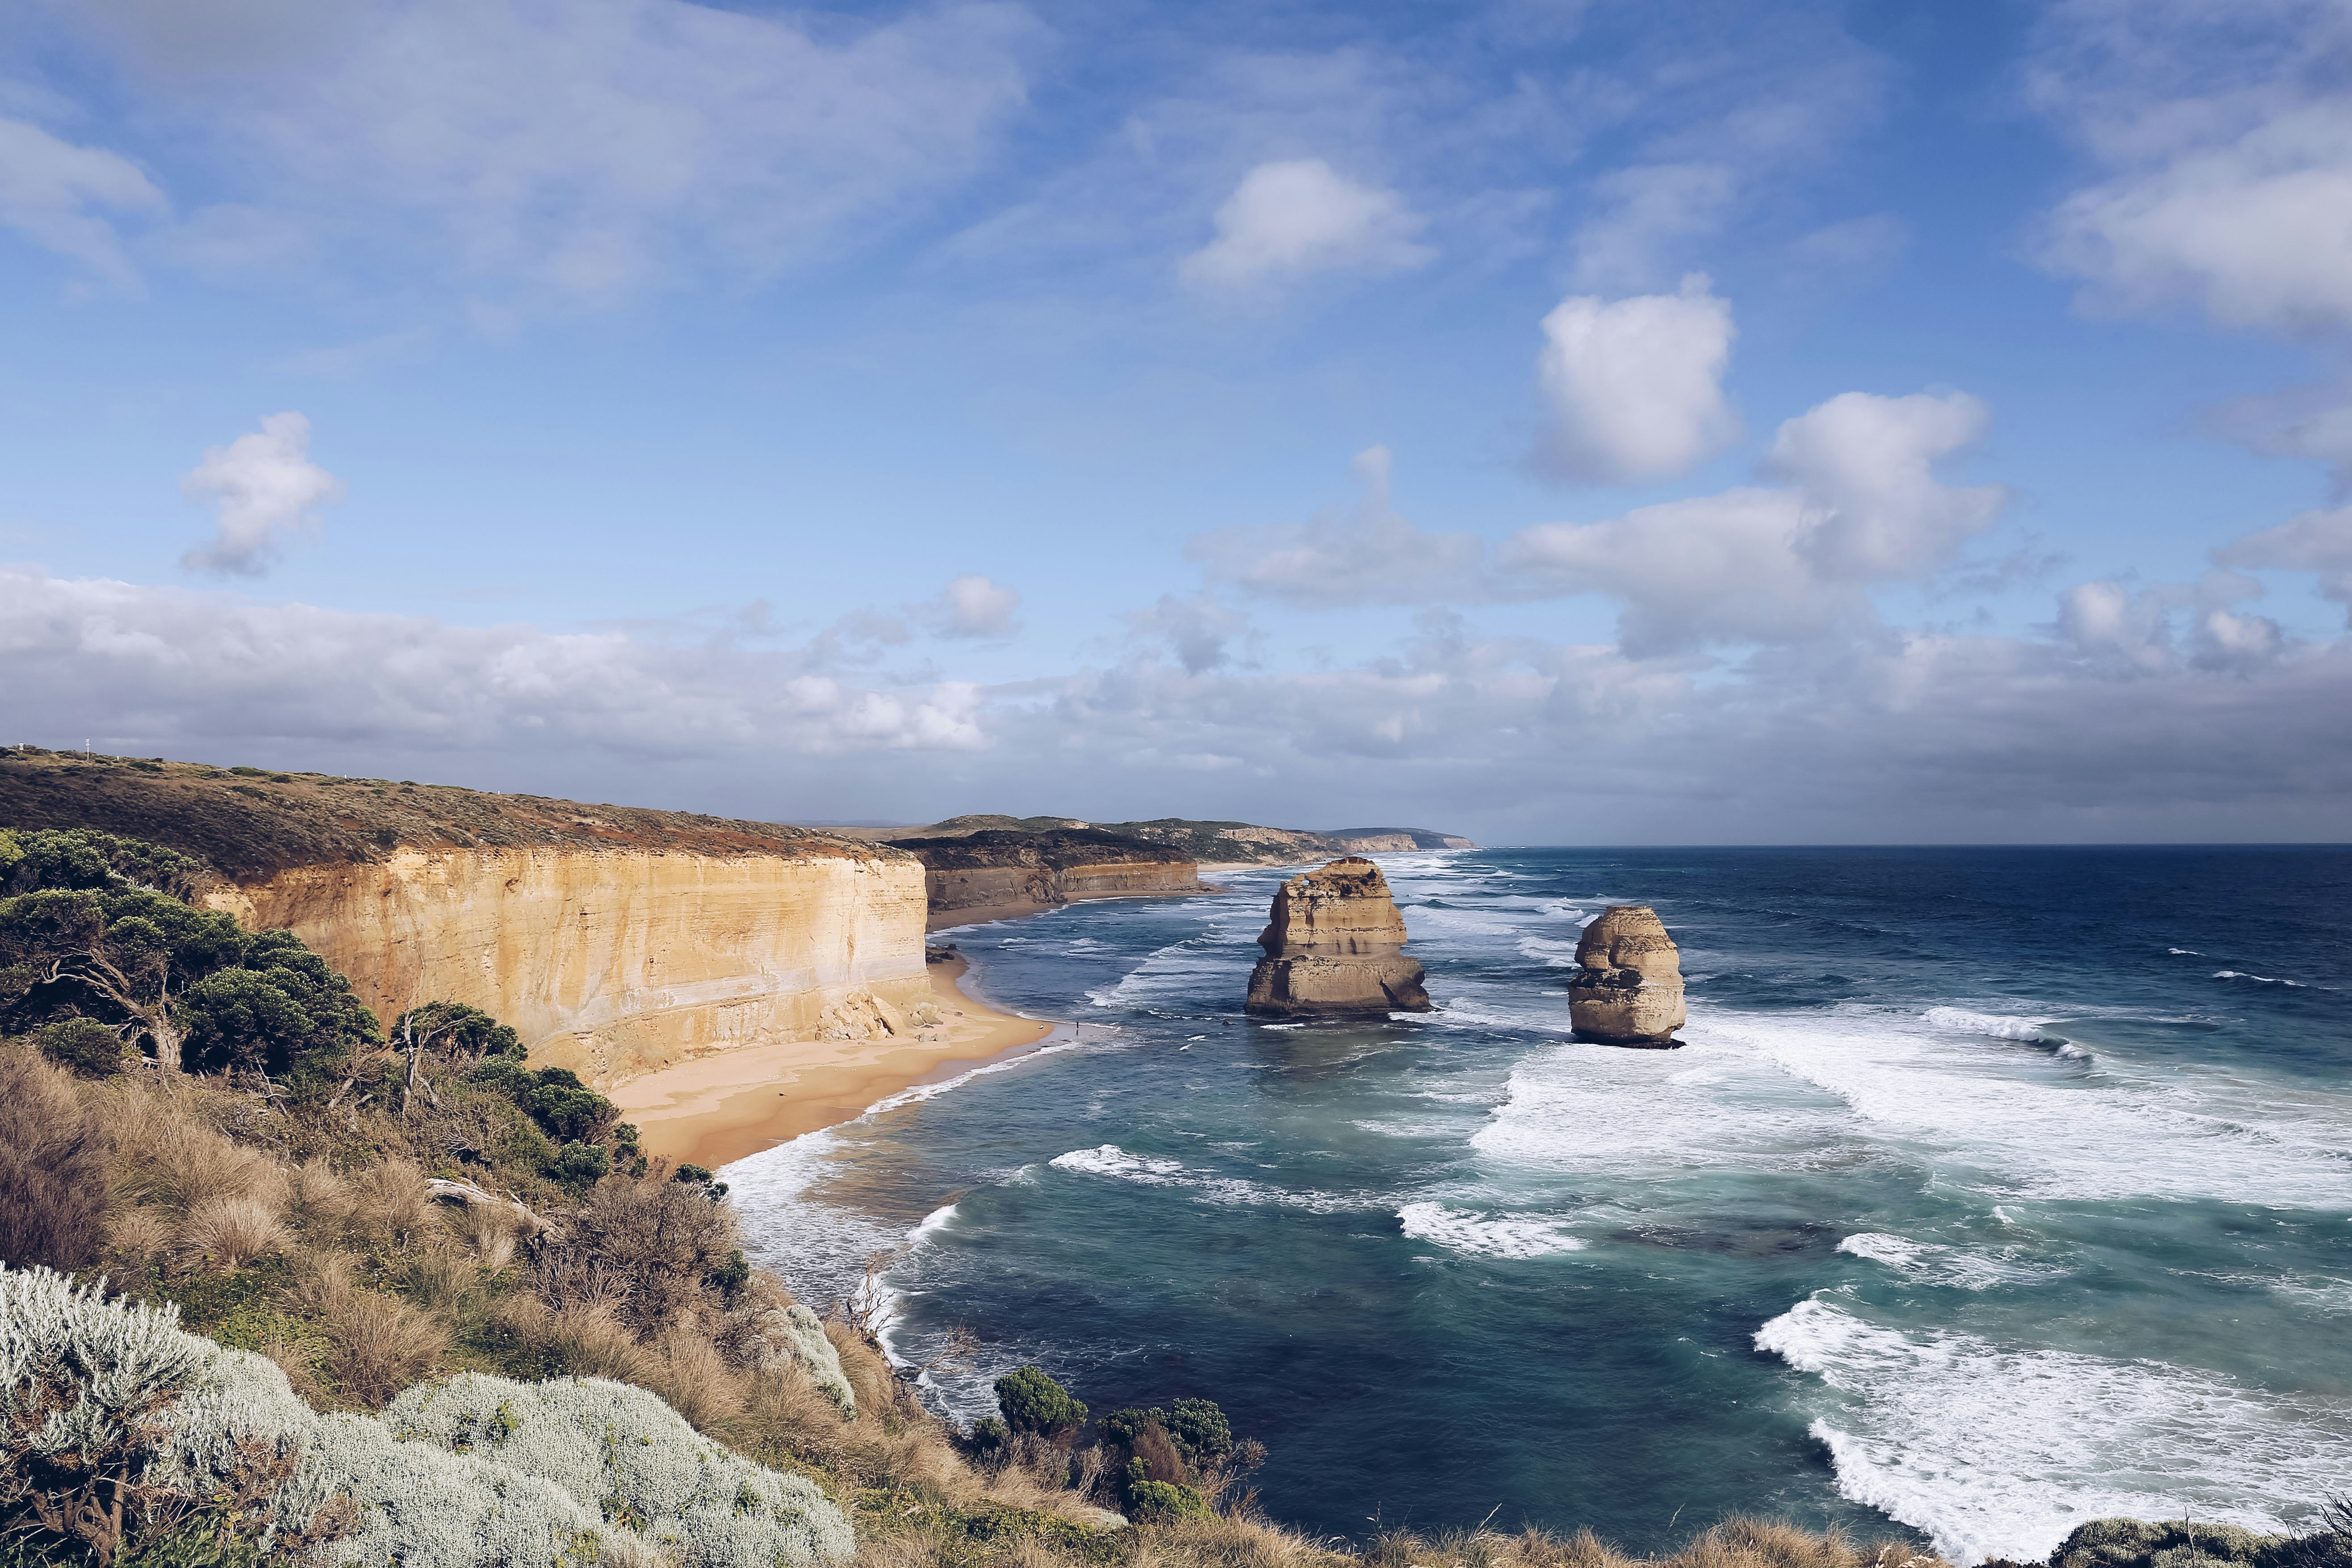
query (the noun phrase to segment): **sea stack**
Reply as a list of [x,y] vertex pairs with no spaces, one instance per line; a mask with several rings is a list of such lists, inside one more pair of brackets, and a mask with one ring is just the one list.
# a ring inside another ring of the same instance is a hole
[[1287,1017],[1381,1015],[1392,1011],[1431,1011],[1421,964],[1400,952],[1409,936],[1380,868],[1369,859],[1350,856],[1286,881],[1273,899],[1270,921],[1258,939],[1265,952],[1251,975],[1244,1011],[1254,1016]]
[[1584,929],[1576,953],[1579,967],[1570,976],[1570,1021],[1576,1038],[1615,1045],[1662,1047],[1674,1046],[1673,1031],[1685,1024],[1686,1013],[1676,946],[1654,911],[1645,905],[1610,906]]

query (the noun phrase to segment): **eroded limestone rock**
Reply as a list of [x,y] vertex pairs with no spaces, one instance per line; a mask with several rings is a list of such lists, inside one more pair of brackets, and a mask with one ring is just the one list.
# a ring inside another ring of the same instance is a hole
[[1431,1010],[1421,965],[1399,952],[1409,938],[1381,871],[1369,859],[1350,856],[1286,881],[1273,899],[1269,922],[1258,940],[1266,952],[1253,970],[1244,1010],[1253,1015],[1276,1016],[1369,1015]]
[[1673,1031],[1685,1024],[1686,1013],[1677,948],[1654,911],[1645,905],[1610,906],[1584,929],[1576,954],[1580,967],[1570,975],[1570,1022],[1576,1037],[1610,1044],[1656,1047],[1674,1046]]

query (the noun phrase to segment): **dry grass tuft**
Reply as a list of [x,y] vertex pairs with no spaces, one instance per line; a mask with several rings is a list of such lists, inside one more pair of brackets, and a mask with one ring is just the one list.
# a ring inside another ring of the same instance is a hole
[[0,1051],[0,1261],[17,1268],[40,1264],[69,1272],[95,1259],[105,1240],[110,1195],[104,1139],[81,1105],[71,1075],[21,1046]]
[[533,1346],[557,1372],[569,1375],[603,1377],[648,1387],[650,1356],[608,1303],[599,1302],[551,1309],[532,1296],[518,1294],[500,1300],[496,1314],[499,1324],[516,1338]]
[[352,1173],[348,1179],[352,1196],[351,1226],[377,1249],[394,1249],[410,1245],[430,1227],[438,1229],[438,1218],[424,1173],[413,1161],[397,1157]]
[[289,1292],[289,1306],[320,1325],[328,1342],[320,1368],[341,1405],[378,1410],[403,1389],[439,1369],[451,1341],[447,1328],[398,1299],[365,1288],[354,1279],[350,1260],[341,1254],[307,1252],[299,1260],[299,1280]]
[[268,1204],[250,1196],[215,1196],[201,1201],[180,1221],[173,1246],[173,1261],[184,1269],[209,1267],[226,1273],[255,1258],[283,1250],[293,1239]]
[[289,1173],[289,1212],[299,1222],[339,1227],[351,1220],[355,1200],[349,1182],[324,1159],[315,1157],[297,1164]]

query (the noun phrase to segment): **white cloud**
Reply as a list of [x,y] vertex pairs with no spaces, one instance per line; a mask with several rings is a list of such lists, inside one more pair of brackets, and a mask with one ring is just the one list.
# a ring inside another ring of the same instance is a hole
[[1214,216],[1216,238],[1181,261],[1179,274],[1187,283],[1219,290],[1249,290],[1339,269],[1381,274],[1421,266],[1435,254],[1416,239],[1425,225],[1395,193],[1349,180],[1319,157],[1263,163],[1251,170]]
[[382,251],[422,244],[457,283],[490,291],[489,310],[599,304],[706,268],[755,280],[892,220],[931,192],[974,169],[1026,92],[1023,58],[1043,35],[1029,11],[1010,4],[946,4],[877,25],[813,26],[797,16],[667,0],[579,0],[552,9],[523,0],[363,0],[293,16],[228,14],[211,33],[146,0],[92,0],[71,18],[147,89],[150,115],[178,119],[188,144],[253,184],[252,203],[189,241],[215,266],[298,252],[297,229]]
[[1248,616],[1203,595],[1186,599],[1164,594],[1151,607],[1122,616],[1135,638],[1164,645],[1187,672],[1195,674],[1224,666],[1231,661],[1231,643],[1249,634]]
[[1935,467],[1978,444],[1990,422],[1990,411],[1979,400],[1959,393],[1887,397],[1848,392],[1782,425],[1766,458],[1766,472],[1792,480],[1807,498],[1808,517],[1801,548],[1824,578],[1861,582],[1916,576],[1942,562],[1958,543],[1990,526],[2009,497],[2002,487],[1954,488],[1936,479]]
[[292,604],[252,605],[221,595],[99,580],[58,580],[28,568],[0,568],[0,660],[24,724],[58,733],[94,716],[158,749],[256,737],[401,750],[495,752],[503,746],[605,755],[700,757],[731,753],[832,754],[877,749],[969,750],[986,746],[978,687],[952,680],[890,692],[845,686],[824,669],[824,649],[745,653],[722,639],[685,647],[609,633],[554,634],[526,626],[462,627],[423,617],[344,612]]
[[2188,301],[2221,324],[2294,334],[2352,329],[2352,95],[2339,65],[2352,40],[2352,13],[2336,0],[2260,0],[2220,9],[2190,0],[2153,0],[2125,6],[2107,0],[2077,0],[2053,12],[2030,78],[2039,102],[2082,139],[2108,176],[2062,200],[2051,218],[2045,255],[2053,267],[2085,279],[2096,307],[2137,312]]
[[1704,276],[1692,275],[1677,294],[1636,296],[1610,302],[1591,295],[1567,298],[1542,321],[1546,342],[1538,359],[1547,418],[1533,456],[1538,469],[1561,479],[1626,483],[1673,478],[1739,438],[1742,423],[1721,392],[1736,330],[1729,303],[1713,295]]
[[93,209],[129,213],[159,213],[167,206],[162,192],[129,160],[103,149],[72,145],[24,121],[0,117],[0,223],[47,249],[79,261],[106,287],[128,294],[140,289],[140,277],[123,250],[113,225]]
[[1456,595],[1480,596],[1477,578],[1484,545],[1476,535],[1425,533],[1393,510],[1389,493],[1392,454],[1379,446],[1359,453],[1352,461],[1360,493],[1352,512],[1324,512],[1304,524],[1238,525],[1192,538],[1187,544],[1187,557],[1202,563],[1213,578],[1292,604],[1324,606],[1375,603],[1423,603]]
[[1616,171],[1595,181],[1593,191],[1609,207],[1580,226],[1576,240],[1576,278],[1581,287],[1599,289],[1640,289],[1657,281],[1667,258],[1683,242],[1713,235],[1724,223],[1737,190],[1737,176],[1730,166],[1717,162],[1635,166]]
[[2307,510],[2278,527],[2252,534],[2216,551],[2215,561],[2224,567],[2284,569],[2318,574],[2318,591],[2323,597],[2347,605],[2347,626],[2352,626],[2352,508]]
[[1991,525],[2006,498],[1998,487],[1955,489],[1935,478],[1935,467],[1979,437],[1988,416],[1982,404],[1961,394],[1891,398],[1849,392],[1782,424],[1768,458],[1767,471],[1791,482],[1784,488],[1748,488],[1637,509],[1618,519],[1588,524],[1551,523],[1524,529],[1503,546],[1499,561],[1521,595],[1598,592],[1624,601],[1621,635],[1628,652],[1643,655],[1718,642],[1790,643],[1869,622],[1868,584],[1922,576],[1947,561],[1958,542]]
[[242,436],[226,447],[207,447],[202,462],[182,478],[182,489],[192,500],[211,500],[217,510],[217,536],[210,542],[188,551],[182,564],[193,570],[257,575],[266,572],[284,534],[317,526],[317,510],[341,498],[343,482],[309,459],[310,423],[300,413],[286,412],[263,417],[260,431]]
[[1022,597],[1015,589],[995,584],[985,575],[969,574],[954,578],[936,601],[922,610],[922,616],[941,637],[977,640],[993,640],[1012,637],[1020,628],[1015,616]]

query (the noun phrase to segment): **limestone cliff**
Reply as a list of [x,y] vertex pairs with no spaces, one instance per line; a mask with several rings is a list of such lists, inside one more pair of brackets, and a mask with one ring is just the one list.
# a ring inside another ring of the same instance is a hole
[[1254,1015],[1277,1016],[1324,1016],[1431,1010],[1421,964],[1400,952],[1409,937],[1380,868],[1369,859],[1350,857],[1285,881],[1272,901],[1269,922],[1258,940],[1265,952],[1251,974],[1244,1011]]
[[954,836],[896,839],[893,847],[917,857],[924,865],[931,924],[953,923],[957,913],[1054,907],[1082,899],[1201,891],[1196,863],[1181,851],[1096,830],[1051,828],[1042,831],[984,829]]
[[518,1028],[536,1062],[570,1067],[600,1087],[714,1051],[800,1037],[898,1033],[930,995],[923,955],[925,891],[922,864],[902,852],[774,825],[378,781],[115,761],[88,763],[43,755],[0,763],[0,822],[33,826],[89,826],[150,838],[205,857],[222,879],[202,896],[256,929],[289,927],[347,976],[382,1019],[423,1000],[458,1000],[491,1012]]
[[1053,816],[965,816],[924,826],[844,828],[841,833],[870,841],[906,844],[918,840],[957,838],[993,832],[1036,836],[1065,830],[1088,829],[1179,850],[1202,865],[1287,865],[1346,855],[1475,848],[1472,840],[1457,836],[1411,828],[1358,828],[1323,832],[1270,827],[1239,822],[1169,818],[1114,823],[1093,823],[1076,818]]
[[1612,905],[1584,929],[1576,952],[1579,966],[1570,976],[1570,1021],[1576,1037],[1610,1044],[1662,1047],[1675,1045],[1671,1035],[1687,1020],[1677,949],[1654,910],[1644,905]]

